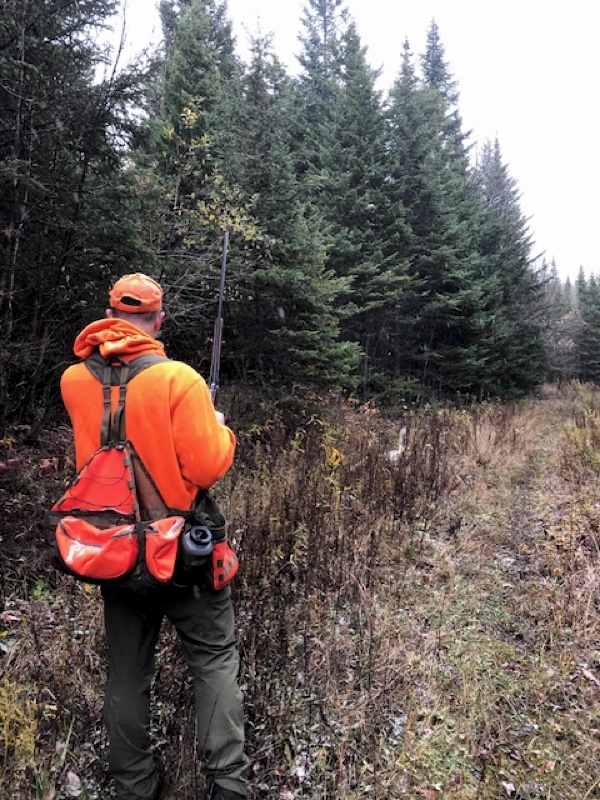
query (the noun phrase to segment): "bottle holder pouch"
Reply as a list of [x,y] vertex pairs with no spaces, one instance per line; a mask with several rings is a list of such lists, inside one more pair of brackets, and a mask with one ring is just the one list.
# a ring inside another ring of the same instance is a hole
[[227,539],[215,543],[208,564],[208,574],[209,584],[213,590],[218,591],[226,587],[232,581],[239,569],[239,564],[238,557]]

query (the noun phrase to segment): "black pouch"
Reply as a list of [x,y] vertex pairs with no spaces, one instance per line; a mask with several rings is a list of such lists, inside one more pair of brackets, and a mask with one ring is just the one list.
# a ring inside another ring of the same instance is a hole
[[202,490],[198,493],[194,506],[187,516],[187,523],[179,539],[178,553],[173,581],[177,586],[203,585],[208,586],[212,583],[211,578],[211,552],[207,553],[206,557],[198,558],[191,556],[186,550],[188,538],[191,529],[202,529],[210,537],[212,544],[211,550],[221,545],[226,539],[226,521],[216,500],[206,490]]
[[221,541],[225,538],[226,525],[226,521],[216,500],[206,490],[201,490],[196,499],[194,507],[191,511],[191,515],[190,524],[204,526],[208,528],[211,532],[215,543]]

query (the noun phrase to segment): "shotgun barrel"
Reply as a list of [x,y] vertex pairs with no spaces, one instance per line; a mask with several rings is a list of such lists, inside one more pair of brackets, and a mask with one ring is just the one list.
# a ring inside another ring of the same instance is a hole
[[214,404],[219,387],[219,380],[221,349],[223,330],[223,305],[225,285],[225,280],[227,253],[229,242],[229,232],[225,230],[223,240],[218,305],[214,328],[209,381],[210,396]]

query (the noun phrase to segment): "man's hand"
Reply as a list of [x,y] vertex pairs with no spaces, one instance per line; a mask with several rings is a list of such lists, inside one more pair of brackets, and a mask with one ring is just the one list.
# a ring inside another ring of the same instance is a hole
[[216,417],[219,424],[224,425],[225,423],[225,416],[222,412],[216,411],[215,412]]

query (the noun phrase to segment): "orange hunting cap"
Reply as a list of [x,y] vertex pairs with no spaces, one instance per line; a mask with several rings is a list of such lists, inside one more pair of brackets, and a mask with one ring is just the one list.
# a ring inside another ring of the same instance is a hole
[[117,280],[109,293],[110,301],[110,306],[114,309],[130,313],[147,313],[161,310],[163,293],[161,286],[153,279],[143,273],[135,273],[126,275]]

